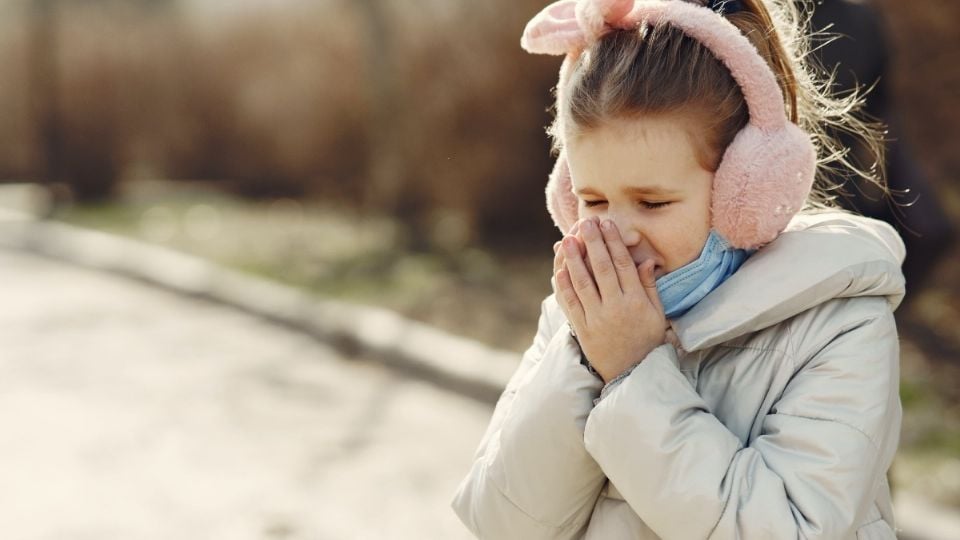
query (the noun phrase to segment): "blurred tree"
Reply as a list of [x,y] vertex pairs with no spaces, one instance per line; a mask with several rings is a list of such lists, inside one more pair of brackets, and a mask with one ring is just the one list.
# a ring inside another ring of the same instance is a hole
[[57,0],[36,0],[31,3],[30,19],[32,24],[30,35],[32,40],[29,50],[31,57],[29,63],[28,84],[32,91],[32,107],[38,126],[40,154],[42,159],[40,179],[49,186],[62,181],[63,144],[58,96],[57,44],[56,18]]
[[369,118],[366,123],[370,148],[367,181],[361,204],[362,212],[381,212],[398,217],[410,226],[410,241],[413,248],[426,248],[428,232],[421,227],[417,216],[422,210],[415,200],[416,191],[402,188],[406,181],[408,156],[404,155],[402,138],[408,127],[405,121],[407,115],[401,105],[404,101],[401,95],[402,90],[393,41],[395,36],[382,0],[359,0],[354,4],[369,29],[365,42],[365,61]]
[[[69,100],[65,99],[60,50],[61,40],[60,23],[64,10],[71,6],[108,5],[134,6],[141,9],[170,9],[179,0],[41,0],[32,0],[30,4],[31,36],[28,84],[32,88],[33,110],[37,120],[41,161],[40,176],[47,185],[67,184],[73,197],[82,201],[99,201],[109,198],[113,193],[121,169],[119,145],[121,137],[116,104],[106,100],[95,100],[100,104],[106,104],[110,109],[92,114],[68,115],[65,108]],[[117,88],[105,88],[117,82],[96,73],[84,73],[80,86],[92,96],[103,90],[117,92]],[[72,96],[74,104],[79,97],[81,107],[85,105],[83,96]]]

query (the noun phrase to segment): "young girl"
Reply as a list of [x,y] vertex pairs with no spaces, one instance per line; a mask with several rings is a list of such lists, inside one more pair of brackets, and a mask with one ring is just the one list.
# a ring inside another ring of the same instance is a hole
[[[848,115],[851,102],[826,97],[804,67],[802,42],[791,29],[792,1],[562,0],[545,8],[527,27],[521,44],[530,52],[566,55],[560,74],[553,136],[560,153],[547,187],[548,211],[565,236],[555,247],[554,292],[543,301],[537,334],[498,402],[471,469],[456,492],[452,507],[475,536],[499,540],[548,538],[631,539],[771,538],[884,539],[896,538],[887,474],[898,444],[900,422],[898,338],[892,313],[904,295],[902,242],[890,225],[829,208],[829,198],[812,187],[818,159],[848,165],[841,150],[820,131],[825,123],[845,126],[879,148],[877,133]],[[880,183],[878,170],[859,173]]]

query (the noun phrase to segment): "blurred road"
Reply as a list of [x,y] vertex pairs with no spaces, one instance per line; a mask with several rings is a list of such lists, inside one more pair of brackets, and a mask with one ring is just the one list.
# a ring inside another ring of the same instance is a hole
[[337,539],[470,538],[448,506],[454,490],[467,468],[492,409],[373,363],[346,358],[310,337],[224,307],[28,255],[0,250],[0,531],[10,539]]

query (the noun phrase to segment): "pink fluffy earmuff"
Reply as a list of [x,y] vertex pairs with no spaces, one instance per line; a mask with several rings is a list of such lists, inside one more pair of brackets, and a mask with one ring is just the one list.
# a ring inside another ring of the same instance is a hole
[[[561,0],[546,7],[527,24],[520,45],[531,54],[565,55],[557,90],[559,102],[573,65],[581,53],[605,33],[614,29],[634,29],[643,24],[670,23],[708,48],[730,71],[742,90],[749,112],[749,122],[735,137],[725,151],[714,177],[711,205],[712,226],[736,248],[754,249],[774,240],[803,205],[811,189],[816,167],[816,151],[809,135],[786,117],[783,95],[772,70],[740,30],[720,14],[707,7],[679,0]],[[565,153],[562,149],[546,186],[548,212],[562,233],[567,234],[579,216],[577,198],[574,193]]]

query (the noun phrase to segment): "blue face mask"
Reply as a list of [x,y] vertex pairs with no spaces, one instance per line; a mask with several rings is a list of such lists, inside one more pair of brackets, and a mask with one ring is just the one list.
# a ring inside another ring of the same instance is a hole
[[671,319],[681,316],[738,270],[741,264],[757,250],[733,249],[726,240],[712,228],[699,258],[657,279],[656,284],[661,302],[664,307],[666,318]]

